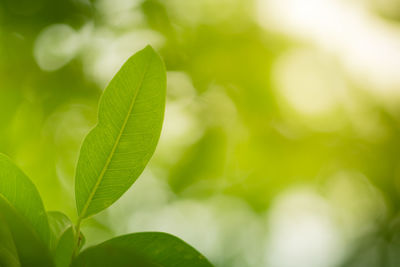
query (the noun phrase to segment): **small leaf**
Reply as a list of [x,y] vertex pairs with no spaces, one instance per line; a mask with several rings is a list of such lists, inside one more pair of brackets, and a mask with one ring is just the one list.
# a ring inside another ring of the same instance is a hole
[[57,267],[66,267],[70,266],[70,264],[74,251],[75,245],[74,240],[75,242],[73,227],[69,227],[61,236],[58,243],[57,244],[54,254],[54,258],[56,266]]
[[[53,211],[48,213],[49,223],[50,224],[51,236],[50,241],[52,253],[55,263],[56,267],[69,267],[75,247],[75,236],[74,227],[69,217],[61,212]],[[79,242],[80,246],[78,249],[79,250],[85,241],[84,237],[81,232],[80,235],[81,241]]]
[[60,238],[68,228],[72,226],[72,223],[68,216],[64,214],[61,212],[56,211],[52,211],[47,213],[50,227],[50,249],[53,250],[55,249],[58,243]]
[[81,253],[73,263],[72,267],[91,266],[101,267],[124,266],[157,267],[211,267],[212,265],[206,258],[185,242],[176,237],[169,234],[156,232],[146,232],[142,233],[137,233],[121,236],[107,241],[101,244],[87,249]]
[[0,196],[2,196],[16,209],[18,213],[26,219],[33,227],[42,240],[47,244],[49,244],[49,227],[46,213],[40,196],[35,186],[30,180],[7,156],[0,154]]
[[99,212],[110,206],[131,186],[142,172],[155,150],[161,131],[165,105],[166,75],[164,66],[160,58],[151,47],[147,47],[129,58],[112,80],[104,92],[100,102],[98,114],[98,122],[85,139],[82,146],[77,166],[75,191],[77,208],[80,220]]
[[34,229],[27,219],[19,214],[19,212],[0,194],[0,225],[7,225],[12,236],[19,260],[21,266],[26,267],[34,266],[47,267],[54,267],[54,264],[47,246]]

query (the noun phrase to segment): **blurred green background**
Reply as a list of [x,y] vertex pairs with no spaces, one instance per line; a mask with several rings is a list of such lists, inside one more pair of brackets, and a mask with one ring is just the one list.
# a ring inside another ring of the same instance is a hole
[[126,195],[108,210],[94,217],[82,227],[90,245],[119,234],[140,231],[166,231],[181,237],[201,251],[218,267],[293,267],[373,267],[400,266],[400,2],[395,0],[64,0],[0,0],[0,152],[7,154],[29,175],[39,189],[48,210],[61,210],[76,220],[73,192],[73,178],[80,145],[85,135],[96,122],[97,103],[102,91],[124,61],[136,51],[150,43],[160,53],[166,64],[168,81],[166,117],[160,143],[150,165]]

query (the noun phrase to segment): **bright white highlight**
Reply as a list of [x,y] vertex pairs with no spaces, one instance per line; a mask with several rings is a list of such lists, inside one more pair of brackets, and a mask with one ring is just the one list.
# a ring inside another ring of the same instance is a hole
[[343,245],[341,244],[342,238],[339,230],[336,226],[328,202],[310,189],[296,189],[280,196],[277,200],[270,213],[269,219],[270,235],[266,252],[266,262],[265,266],[282,267],[326,267],[335,266],[341,257]]
[[397,27],[378,17],[356,2],[333,0],[259,0],[257,7],[258,19],[261,25],[267,28],[285,33],[294,38],[310,42],[326,52],[338,57],[343,65],[356,81],[376,95],[388,98],[395,96],[400,98],[400,76],[397,72],[400,68],[400,32]]
[[54,71],[62,67],[72,60],[76,54],[80,47],[80,43],[78,35],[74,29],[67,25],[63,24],[56,24],[48,27],[43,30],[39,35],[35,42],[34,47],[34,56],[37,63],[42,70],[49,71]]

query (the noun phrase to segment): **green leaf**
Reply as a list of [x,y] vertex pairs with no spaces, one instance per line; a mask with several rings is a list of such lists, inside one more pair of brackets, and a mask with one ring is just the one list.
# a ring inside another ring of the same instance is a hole
[[61,236],[53,254],[56,266],[57,267],[66,267],[70,266],[70,263],[74,252],[75,244],[74,232],[73,227],[69,227]]
[[[61,212],[56,211],[52,211],[48,213],[49,222],[51,231],[51,236],[50,241],[52,254],[55,262],[56,267],[69,267],[74,251],[75,247],[75,236],[74,227],[70,219],[66,215]],[[78,249],[79,250],[85,241],[84,237],[81,232],[80,235],[81,241],[79,242],[80,246]]]
[[56,211],[52,211],[47,213],[50,227],[50,249],[53,250],[55,249],[58,243],[60,238],[68,228],[72,226],[72,223],[68,216],[64,214],[61,212]]
[[4,218],[1,218],[1,213],[0,216],[0,266],[5,267],[17,267],[21,266],[19,260],[17,250],[15,246],[13,238],[10,230],[7,223],[6,223]]
[[0,225],[7,225],[10,233],[12,237],[19,260],[20,266],[27,267],[33,266],[48,267],[55,267],[49,250],[46,243],[42,240],[29,222],[25,217],[21,216],[19,212],[0,194]]
[[124,266],[157,267],[211,267],[212,265],[206,258],[185,242],[176,237],[169,234],[156,232],[146,232],[142,233],[136,233],[118,237],[107,241],[101,244],[87,249],[81,253],[73,263],[72,267],[91,266],[101,267]]
[[135,181],[142,172],[155,150],[161,131],[165,105],[166,83],[166,73],[162,60],[151,47],[147,47],[129,58],[112,80],[104,92],[100,102],[98,114],[98,122],[85,139],[82,146],[77,166],[75,187],[76,201],[79,218],[82,219],[99,212],[113,204]]
[[42,240],[47,244],[49,243],[49,227],[46,213],[40,196],[35,186],[30,180],[7,156],[0,154],[0,196],[2,196],[16,209],[18,213],[26,219],[33,227]]

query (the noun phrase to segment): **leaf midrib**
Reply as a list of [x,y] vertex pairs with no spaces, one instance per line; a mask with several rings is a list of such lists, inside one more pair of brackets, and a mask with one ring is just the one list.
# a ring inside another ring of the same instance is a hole
[[132,98],[128,112],[125,118],[122,126],[115,142],[112,149],[110,154],[107,159],[105,164],[100,174],[92,191],[89,196],[88,200],[86,201],[78,220],[82,220],[85,216],[88,208],[102,181],[110,163],[114,155],[123,133],[129,120],[129,118],[133,110],[133,108],[135,104],[138,93],[143,84],[143,81],[150,65],[151,59],[150,59],[147,64],[145,70],[144,70],[139,83]]

